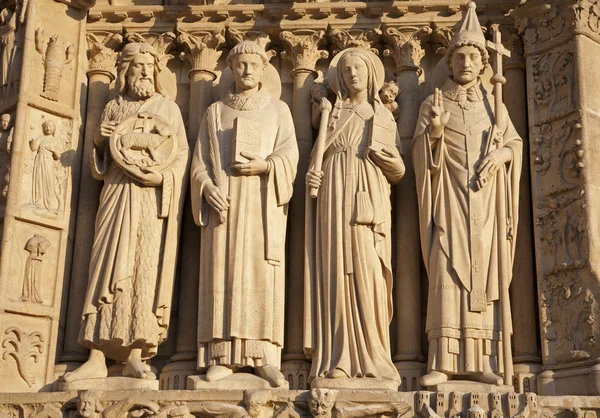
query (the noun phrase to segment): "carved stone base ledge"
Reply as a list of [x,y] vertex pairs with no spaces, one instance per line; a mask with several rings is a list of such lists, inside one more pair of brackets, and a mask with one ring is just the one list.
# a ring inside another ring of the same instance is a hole
[[499,386],[495,385],[463,380],[451,380],[440,384],[435,387],[429,388],[437,392],[449,393],[452,392],[461,392],[470,393],[474,392],[483,393],[507,393],[514,392],[514,387],[507,385],[503,385]]
[[[235,373],[222,379],[212,382],[207,382],[204,375],[187,376],[187,389],[192,390],[265,390],[272,389],[268,381],[257,376],[247,373]],[[285,387],[275,388],[278,390],[283,389],[285,390],[289,388],[289,384],[286,380]]]
[[159,390],[159,381],[124,377],[108,377],[104,378],[85,379],[68,382],[61,381],[58,385],[59,391],[82,390],[96,390],[109,391],[132,390]]
[[556,368],[552,370],[546,370],[537,375],[537,389],[540,394],[551,396],[557,393],[569,393],[573,395],[600,395],[600,364],[586,364],[582,365],[576,365],[569,367]]
[[[367,391],[329,391],[323,389],[311,391],[289,391],[281,390],[247,391],[232,390],[226,391],[99,391],[89,392],[86,401],[94,401],[98,412],[104,411],[103,417],[113,418],[109,408],[115,411],[153,409],[153,415],[159,410],[159,416],[170,417],[186,416],[186,412],[195,416],[215,416],[264,418],[273,416],[286,417],[308,416],[318,406],[323,414],[319,418],[329,418],[334,415],[340,418],[348,417],[393,416],[432,418],[461,415],[459,416],[524,417],[596,418],[596,410],[600,409],[600,397],[582,397],[570,396],[552,397],[527,394],[458,393]],[[0,394],[0,416],[30,418],[38,416],[49,416],[55,418],[69,418],[79,405],[78,391],[26,394]],[[253,408],[247,410],[249,403]]]
[[252,418],[283,417],[304,417],[320,412],[319,418],[360,418],[390,416],[432,418],[460,416],[467,417],[578,418],[597,418],[597,411],[600,407],[600,397],[554,396],[538,396],[534,394],[466,393],[457,392],[445,393],[428,392],[354,391],[338,391],[314,388],[312,391],[262,390],[258,391],[225,390],[215,391],[154,391],[132,390],[78,392],[74,390],[66,392],[0,394],[0,417],[23,418],[45,417],[66,418],[78,416],[76,412],[81,398],[96,405],[97,417],[110,418],[122,418],[135,411],[136,416],[155,416],[169,418],[212,416],[239,418],[247,416]]
[[398,382],[387,379],[375,378],[366,378],[362,379],[352,378],[339,378],[335,379],[325,378],[315,378],[311,383],[311,388],[318,388],[340,390],[356,390],[379,391],[384,390],[397,391],[399,386]]

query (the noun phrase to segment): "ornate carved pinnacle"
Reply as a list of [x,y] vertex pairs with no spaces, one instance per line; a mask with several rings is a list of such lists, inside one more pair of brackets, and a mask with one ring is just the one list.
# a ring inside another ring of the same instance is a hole
[[318,49],[319,44],[324,40],[325,31],[300,30],[293,33],[289,31],[285,31],[280,34],[281,39],[288,48],[282,52],[282,57],[291,61],[294,67],[292,75],[299,72],[309,72],[316,74],[315,68],[316,62],[320,59],[326,59],[329,55],[328,51]]
[[117,55],[116,48],[123,43],[123,37],[121,34],[113,33],[98,36],[93,33],[88,33],[86,36],[88,47],[87,53],[88,59],[88,74],[99,73],[103,73],[108,75],[112,80],[116,77],[115,70]]
[[408,71],[416,71],[419,75],[423,72],[419,64],[425,53],[422,47],[421,43],[424,38],[433,32],[430,26],[425,26],[420,28],[409,27],[397,29],[389,27],[384,29],[384,35],[386,40],[390,47],[384,50],[384,56],[392,56],[396,62],[397,72]]
[[194,72],[201,71],[206,72],[216,79],[216,75],[214,71],[222,52],[221,48],[225,42],[225,27],[220,27],[211,32],[199,32],[189,33],[177,27],[177,43],[184,45],[186,49],[185,58],[189,60],[192,66],[192,70],[190,71],[190,75]]
[[242,31],[234,29],[228,28],[227,33],[233,44],[236,45],[242,41],[249,40],[257,43],[264,48],[267,55],[270,59],[276,55],[276,51],[267,49],[270,43],[271,43],[271,39],[269,35],[264,32],[260,31],[251,30],[247,31]]
[[369,49],[378,55],[378,50],[374,47],[378,42],[383,32],[378,28],[362,31],[350,31],[342,29],[336,29],[330,28],[328,33],[333,43],[333,47],[332,54],[335,55],[341,51],[348,48],[357,47]]

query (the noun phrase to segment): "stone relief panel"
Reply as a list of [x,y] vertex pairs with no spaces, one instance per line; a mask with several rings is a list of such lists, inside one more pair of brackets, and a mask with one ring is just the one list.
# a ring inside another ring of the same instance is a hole
[[6,314],[0,330],[1,351],[0,376],[14,376],[11,380],[11,390],[24,392],[34,390],[38,390],[45,385],[44,377],[47,364],[47,358],[45,354],[49,348],[50,321],[29,316],[19,316],[12,314]]
[[72,145],[73,127],[73,122],[69,119],[46,114],[33,108],[29,114],[27,138],[27,152],[28,156],[25,160],[22,195],[23,209],[39,217],[54,219],[64,212],[68,191],[71,187],[70,180],[71,167],[75,152]]
[[59,231],[33,224],[21,223],[17,228],[11,244],[13,245],[12,252],[14,260],[9,269],[9,275],[15,279],[9,281],[6,288],[8,302],[11,309],[44,313],[54,305],[56,280],[58,269],[59,250],[61,241]]
[[74,60],[75,55],[74,44],[65,45],[63,42],[59,42],[59,37],[56,33],[52,35],[47,39],[42,28],[38,28],[35,33],[35,42],[36,50],[42,55],[42,62],[45,71],[44,75],[42,97],[52,101],[59,101],[60,84],[63,68]]
[[43,279],[43,273],[42,266],[43,258],[48,248],[51,244],[47,239],[37,234],[28,240],[25,246],[25,250],[29,253],[25,266],[25,273],[23,279],[23,287],[20,300],[26,302],[30,302],[42,304],[43,300],[41,294],[41,283]]

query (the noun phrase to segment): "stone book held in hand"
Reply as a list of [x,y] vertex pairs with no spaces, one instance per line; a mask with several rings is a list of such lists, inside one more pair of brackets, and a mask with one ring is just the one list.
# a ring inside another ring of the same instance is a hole
[[241,152],[245,152],[260,156],[261,152],[260,142],[261,134],[261,126],[259,122],[240,117],[236,117],[234,121],[233,131],[233,155],[234,163],[247,163],[249,160],[241,155]]

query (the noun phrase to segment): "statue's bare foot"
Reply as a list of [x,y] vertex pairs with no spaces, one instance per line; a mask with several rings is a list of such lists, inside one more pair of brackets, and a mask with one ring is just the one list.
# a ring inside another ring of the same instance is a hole
[[503,382],[503,378],[491,372],[482,372],[478,373],[474,373],[472,376],[473,379],[483,383],[491,384],[500,386]]
[[92,350],[89,359],[77,369],[64,375],[63,380],[66,382],[70,382],[83,379],[104,378],[108,377],[108,372],[103,353],[98,350]]
[[345,378],[349,377],[345,372],[340,369],[337,368],[327,373],[326,378],[335,379]]
[[437,371],[433,370],[421,377],[421,386],[428,387],[435,386],[444,382],[448,381],[448,376],[444,373]]
[[255,367],[255,374],[269,382],[272,387],[279,387],[285,384],[286,382],[284,375],[273,365],[264,365],[266,366]]
[[142,379],[152,380],[156,380],[156,375],[150,371],[148,365],[142,361],[140,357],[132,357],[130,356],[127,360],[123,369],[122,374],[125,377],[130,377]]
[[214,365],[209,367],[206,373],[206,377],[205,378],[207,382],[213,382],[224,378],[232,374],[233,374],[233,370],[225,366],[218,365]]

